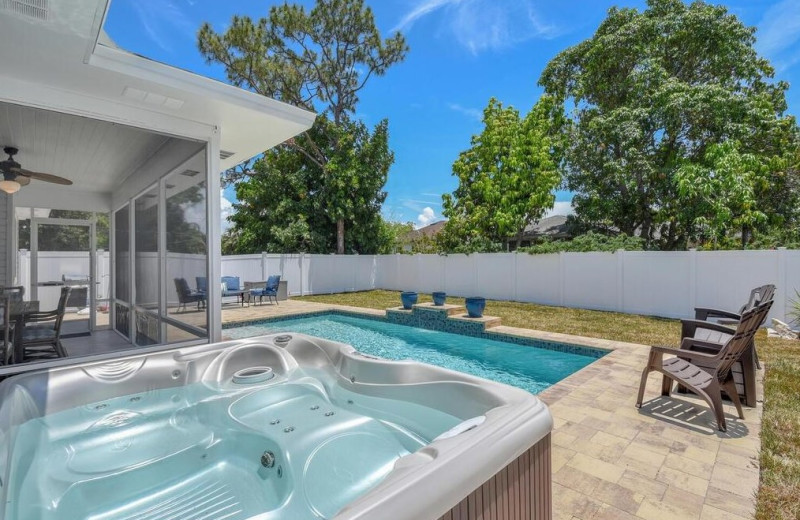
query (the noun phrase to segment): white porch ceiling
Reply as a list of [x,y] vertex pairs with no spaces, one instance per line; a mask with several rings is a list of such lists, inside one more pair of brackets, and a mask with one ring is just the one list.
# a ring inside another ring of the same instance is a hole
[[[18,147],[19,153],[14,157],[25,169],[57,175],[73,181],[74,186],[62,188],[68,192],[74,190],[100,192],[110,192],[166,143],[170,137],[118,124],[40,109],[0,102],[0,148],[7,146]],[[48,183],[32,179],[31,184],[22,190],[29,190]]]

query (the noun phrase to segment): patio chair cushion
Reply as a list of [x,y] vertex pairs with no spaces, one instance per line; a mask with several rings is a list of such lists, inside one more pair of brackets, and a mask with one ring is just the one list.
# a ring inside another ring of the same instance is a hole
[[56,332],[52,324],[50,325],[31,325],[24,328],[22,336],[23,342],[36,341],[54,340],[56,336]]
[[241,291],[240,281],[239,277],[226,276],[222,277],[222,281],[225,285],[225,290],[230,291]]

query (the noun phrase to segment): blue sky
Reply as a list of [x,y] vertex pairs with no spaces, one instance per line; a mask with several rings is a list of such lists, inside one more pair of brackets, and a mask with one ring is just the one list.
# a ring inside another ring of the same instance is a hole
[[[643,7],[644,1],[585,0],[568,2],[561,0],[366,0],[374,11],[379,29],[385,37],[397,29],[403,32],[411,48],[406,61],[392,68],[385,76],[372,79],[362,94],[356,115],[372,126],[384,117],[390,120],[390,144],[396,155],[386,188],[389,194],[383,213],[393,220],[412,221],[419,225],[441,219],[441,195],[456,188],[450,169],[459,152],[467,148],[471,136],[481,130],[480,114],[492,96],[527,113],[542,91],[535,85],[546,63],[561,50],[591,36],[611,5]],[[245,14],[258,19],[266,14],[270,6],[283,1],[218,0],[114,0],[105,28],[120,47],[157,60],[224,81],[222,67],[206,65],[196,48],[196,30],[207,20],[218,30],[224,30],[233,14]],[[788,92],[789,112],[797,115],[800,108],[800,74],[800,0],[735,0],[722,2],[748,25],[758,27],[758,50],[776,66],[776,77],[797,85]],[[564,214],[570,211],[570,193],[559,192],[553,213]],[[231,202],[235,197],[229,188],[224,195]],[[301,0],[297,3],[312,6],[314,1]],[[231,205],[223,203],[226,213]]]

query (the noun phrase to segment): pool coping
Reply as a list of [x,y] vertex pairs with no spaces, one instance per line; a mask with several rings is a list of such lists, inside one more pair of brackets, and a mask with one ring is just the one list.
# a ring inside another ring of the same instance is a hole
[[[590,338],[583,338],[576,336],[564,335],[498,325],[485,330],[469,334],[433,328],[419,327],[424,329],[508,343],[528,347],[541,348],[547,350],[567,353],[589,357],[596,361],[611,353],[615,348],[611,345],[599,345]],[[415,325],[393,322],[386,315],[373,312],[362,312],[357,309],[340,307],[292,313],[261,318],[234,321],[223,324],[223,330],[270,323],[272,322],[332,315],[347,316],[406,326],[415,327]]]

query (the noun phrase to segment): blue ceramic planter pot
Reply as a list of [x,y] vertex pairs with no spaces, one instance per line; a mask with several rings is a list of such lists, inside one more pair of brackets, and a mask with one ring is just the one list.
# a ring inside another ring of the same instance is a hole
[[442,306],[445,304],[446,298],[446,293],[444,292],[433,292],[432,295],[434,305],[438,306]]
[[412,306],[417,303],[418,299],[418,292],[401,292],[401,299],[403,308],[408,310],[412,309]]
[[482,297],[469,297],[465,299],[465,304],[469,317],[474,318],[479,318],[483,316],[483,312],[485,308],[486,303],[486,299]]

